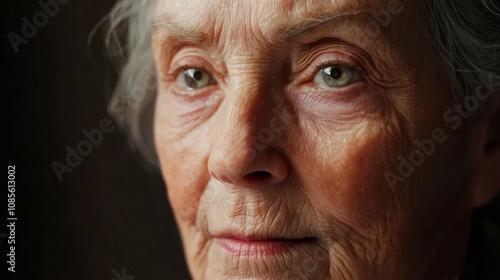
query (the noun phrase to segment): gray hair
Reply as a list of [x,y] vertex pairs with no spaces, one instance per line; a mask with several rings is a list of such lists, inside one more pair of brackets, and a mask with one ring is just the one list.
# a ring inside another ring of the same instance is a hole
[[106,36],[105,41],[109,52],[119,70],[119,78],[108,107],[109,114],[114,117],[119,127],[127,133],[129,142],[132,149],[140,154],[145,162],[145,167],[151,166],[158,167],[159,165],[154,146],[153,129],[154,102],[157,89],[156,72],[151,47],[152,25],[156,0],[118,0],[109,15],[109,30]]
[[[153,138],[153,123],[154,101],[156,94],[156,81],[154,64],[151,47],[152,25],[156,0],[118,0],[109,15],[109,31],[106,37],[106,42],[109,52],[116,60],[119,71],[119,79],[109,106],[110,113],[127,133],[132,147],[141,154],[148,164],[158,165]],[[500,8],[497,0],[417,0],[417,9],[427,33],[431,40],[452,85],[457,99],[461,99],[473,93],[480,79],[485,79],[493,74],[500,75]],[[500,91],[496,87],[495,94]]]
[[428,34],[438,54],[452,84],[456,98],[460,100],[469,95],[473,95],[479,79],[491,79],[492,74],[500,75],[500,2],[493,0],[425,0],[417,2],[418,11]]

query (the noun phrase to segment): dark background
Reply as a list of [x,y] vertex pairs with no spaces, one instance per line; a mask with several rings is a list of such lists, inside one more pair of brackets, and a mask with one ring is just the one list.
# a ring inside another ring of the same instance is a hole
[[[115,3],[110,0],[73,0],[60,5],[58,13],[48,19],[47,24],[39,28],[37,34],[26,43],[19,46],[19,53],[15,53],[7,35],[10,31],[22,37],[23,16],[32,22],[35,13],[42,10],[37,1],[9,1],[2,9],[3,62],[2,83],[2,126],[8,129],[2,129],[2,167],[6,179],[8,165],[16,165],[16,274],[7,273],[7,239],[0,239],[0,268],[4,279],[37,279],[64,280],[91,279],[120,280],[111,272],[115,269],[119,276],[124,268],[127,275],[140,279],[189,279],[176,226],[166,196],[163,182],[159,174],[146,172],[130,151],[123,135],[118,129],[104,136],[103,140],[72,172],[63,174],[63,183],[59,182],[51,166],[54,160],[64,164],[68,145],[74,149],[80,141],[86,139],[81,130],[95,130],[103,118],[108,117],[106,107],[116,75],[105,53],[100,29],[89,47],[87,40],[88,35]],[[7,233],[5,217],[7,206],[6,188],[2,187],[0,203],[1,212],[0,233]]]

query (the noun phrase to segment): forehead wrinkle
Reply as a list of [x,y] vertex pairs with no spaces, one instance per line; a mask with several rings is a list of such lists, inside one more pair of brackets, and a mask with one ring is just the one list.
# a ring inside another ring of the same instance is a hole
[[[201,10],[191,10],[189,16],[179,16],[183,14],[170,10],[161,15],[157,16],[153,22],[153,33],[159,37],[165,32],[165,36],[172,37],[181,41],[195,45],[201,45],[222,47],[235,46],[240,40],[249,43],[258,36],[263,37],[258,24],[254,17],[257,13],[253,9],[254,7],[245,1],[241,2],[235,1],[230,5],[224,5],[224,1],[215,1]],[[216,14],[222,16],[214,16]]]
[[164,32],[171,37],[177,37],[183,41],[188,42],[194,44],[199,44],[208,43],[209,34],[206,33],[199,29],[188,27],[185,22],[183,22],[172,16],[168,14],[163,14],[165,15],[158,16],[153,22],[152,28],[153,34],[160,34]]
[[221,35],[221,44],[228,44],[235,47],[254,48],[267,45],[268,38],[265,35],[262,16],[269,14],[268,8],[274,6],[270,2],[263,5],[256,5],[254,1],[236,1],[230,0],[232,4],[228,4],[226,7],[230,16],[219,22],[219,28]]
[[361,24],[368,24],[373,18],[369,12],[365,10],[360,11],[349,11],[337,12],[333,11],[328,13],[322,12],[301,17],[298,18],[293,21],[278,25],[273,32],[280,41],[288,41],[314,30],[322,26],[333,24],[334,22],[349,21],[358,22]]

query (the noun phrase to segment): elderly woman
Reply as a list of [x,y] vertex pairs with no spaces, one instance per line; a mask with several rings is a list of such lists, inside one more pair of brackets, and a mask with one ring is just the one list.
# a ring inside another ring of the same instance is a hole
[[109,110],[128,130],[134,145],[150,162],[160,167],[182,239],[189,268],[194,279],[460,279],[470,270],[468,252],[473,210],[486,205],[494,198],[500,186],[500,4],[492,0],[390,0],[270,0],[266,1],[236,0],[123,0],[118,2],[110,16],[111,31],[108,38],[111,51],[122,54],[123,69]]

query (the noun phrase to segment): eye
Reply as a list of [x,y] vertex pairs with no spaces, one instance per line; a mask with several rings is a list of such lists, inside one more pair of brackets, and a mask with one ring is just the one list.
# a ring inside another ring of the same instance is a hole
[[321,85],[331,88],[338,88],[347,86],[361,78],[361,74],[353,68],[345,66],[337,65],[334,65],[322,68],[316,75],[314,78],[314,82]]
[[201,68],[190,68],[181,72],[177,77],[177,82],[182,86],[188,89],[192,90],[196,90],[212,85],[214,82],[212,75],[207,71]]

